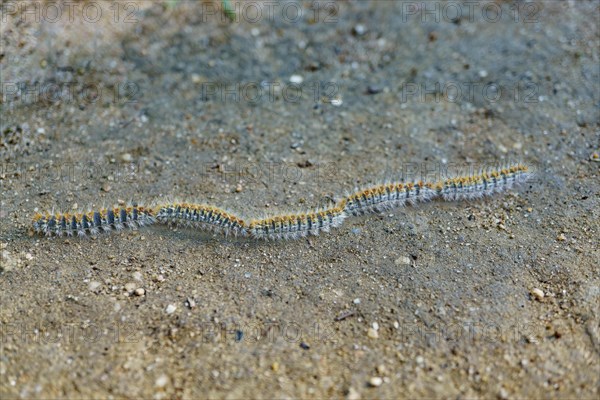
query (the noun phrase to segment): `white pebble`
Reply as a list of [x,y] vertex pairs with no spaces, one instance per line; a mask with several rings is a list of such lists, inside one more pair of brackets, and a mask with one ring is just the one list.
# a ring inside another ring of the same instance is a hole
[[531,292],[534,297],[539,301],[541,301],[545,296],[544,292],[541,289],[537,288],[533,288]]
[[169,304],[166,309],[166,313],[169,314],[171,314],[175,312],[177,308],[175,305],[171,304]]
[[369,380],[369,385],[372,387],[378,387],[382,385],[383,381],[384,380],[380,377],[371,377]]
[[155,384],[156,387],[159,388],[165,387],[168,383],[169,380],[167,376],[165,375],[161,375],[156,379]]
[[367,336],[372,339],[378,339],[379,336],[377,330],[373,329],[374,328],[369,328],[367,332]]
[[410,265],[411,263],[411,261],[409,257],[405,256],[401,256],[395,260],[395,264],[398,266],[406,265]]
[[297,74],[290,76],[289,81],[294,84],[299,84],[303,83],[304,79],[301,75],[295,75]]
[[365,25],[359,24],[354,27],[354,32],[358,35],[360,36],[365,34],[366,30],[366,27],[364,26]]
[[355,298],[353,301],[354,304],[359,304],[361,303],[361,299],[359,298]]

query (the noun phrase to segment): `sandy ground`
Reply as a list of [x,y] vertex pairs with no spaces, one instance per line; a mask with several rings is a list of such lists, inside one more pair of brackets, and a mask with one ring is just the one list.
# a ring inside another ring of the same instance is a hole
[[[4,2],[1,44],[2,89],[0,250],[1,398],[497,398],[597,398],[600,384],[599,185],[600,116],[598,1],[525,3],[345,2],[289,2],[270,10],[265,2],[238,8],[234,22],[213,11],[214,3],[87,2],[61,14],[45,2]],[[518,190],[486,200],[466,203],[432,203],[371,217],[352,219],[331,235],[280,243],[228,239],[187,230],[158,227],[89,239],[50,239],[31,236],[30,219],[35,210],[70,210],[173,196],[212,203],[249,216],[324,206],[354,188],[387,178],[437,177],[470,166],[482,166],[523,159],[537,171],[536,179]]]

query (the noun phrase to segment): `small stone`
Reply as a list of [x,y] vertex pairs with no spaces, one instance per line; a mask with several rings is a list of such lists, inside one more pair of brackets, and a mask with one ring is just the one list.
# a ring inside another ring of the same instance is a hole
[[238,184],[236,187],[235,191],[238,193],[242,192],[243,188],[241,184]]
[[405,256],[401,256],[395,260],[395,264],[398,266],[406,265],[410,265],[411,263],[411,261],[409,257]]
[[194,299],[188,297],[186,301],[187,305],[190,309],[193,309],[196,305],[196,303]]
[[177,307],[175,305],[171,304],[169,304],[165,310],[168,315],[172,314],[176,311]]
[[104,183],[101,188],[102,191],[107,192],[111,192],[109,191],[113,188],[107,183]]
[[378,339],[379,335],[378,336],[378,331],[372,328],[369,328],[367,332],[367,336],[372,339]]
[[357,391],[352,387],[351,386],[348,390],[348,392],[346,398],[348,400],[360,400],[361,397],[359,392]]
[[294,84],[299,84],[303,83],[304,79],[301,75],[293,74],[295,75],[290,76],[289,81]]
[[169,380],[169,379],[166,375],[162,375],[158,377],[155,382],[155,387],[159,388],[163,388],[164,387],[168,384]]
[[501,388],[498,394],[498,397],[503,400],[504,400],[509,398],[509,395],[505,388]]
[[132,282],[129,282],[125,284],[125,290],[129,293],[130,293],[134,292],[137,286],[136,283]]
[[544,292],[540,289],[539,288],[535,288],[531,290],[531,294],[539,301],[541,301],[545,296]]
[[486,78],[488,76],[488,72],[485,70],[480,70],[478,73],[478,75],[482,78]]
[[359,304],[361,303],[361,299],[359,298],[355,298],[353,301],[353,303],[358,305]]
[[133,156],[129,153],[125,153],[121,155],[121,160],[125,162],[132,162],[133,160]]
[[134,295],[140,296],[144,296],[145,294],[145,289],[143,288],[137,288],[134,293],[136,294]]
[[424,358],[421,356],[417,356],[415,359],[416,363],[420,365],[420,366],[424,364]]
[[384,364],[381,364],[376,367],[377,374],[378,373],[382,375],[386,373],[386,368]]
[[358,36],[361,36],[365,34],[367,29],[366,28],[365,26],[361,24],[357,24],[353,29],[353,33]]
[[384,380],[380,377],[371,377],[368,382],[370,387],[378,387],[382,385],[383,381]]
[[88,285],[90,291],[96,291],[101,285],[101,283],[97,281],[91,281]]
[[305,350],[309,350],[310,349],[310,345],[309,344],[305,342],[301,342],[300,345],[301,348]]
[[558,235],[557,240],[560,241],[565,241],[566,239],[565,235],[562,233]]
[[277,362],[273,362],[271,366],[271,368],[274,372],[278,372],[279,368],[279,363]]
[[371,95],[380,93],[383,90],[379,87],[374,85],[369,85],[367,88],[367,94],[369,94]]
[[337,107],[342,105],[343,104],[343,100],[342,99],[338,97],[331,100],[331,103],[332,105]]

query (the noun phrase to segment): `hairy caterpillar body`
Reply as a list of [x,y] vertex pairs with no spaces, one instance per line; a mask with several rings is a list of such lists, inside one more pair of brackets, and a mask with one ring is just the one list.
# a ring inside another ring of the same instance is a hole
[[449,179],[445,181],[438,186],[438,192],[446,201],[469,200],[476,199],[496,193],[511,189],[514,186],[523,183],[531,178],[532,174],[526,165],[515,165],[510,167],[497,170],[487,171],[483,171],[476,175]]
[[272,217],[259,220],[253,220],[248,227],[252,237],[259,239],[294,239],[311,235],[317,236],[322,232],[328,232],[333,228],[341,226],[346,216],[344,209],[345,202],[329,209],[308,213],[285,215]]
[[118,207],[110,209],[103,209],[96,211],[92,211],[85,213],[57,213],[35,214],[33,220],[33,228],[35,232],[47,236],[84,236],[88,234],[95,236],[103,232],[120,231],[126,228],[135,228],[153,224],[155,221],[152,211],[136,205],[126,207]]
[[230,234],[243,236],[247,236],[247,230],[246,223],[240,218],[221,209],[212,206],[184,203],[173,203],[166,205],[160,206],[156,208],[156,218],[160,223],[174,224],[203,229],[219,232],[223,232],[226,236]]
[[319,234],[341,226],[347,217],[380,212],[411,204],[438,199],[447,201],[471,200],[508,190],[517,185],[526,182],[533,174],[526,165],[517,164],[509,167],[480,172],[476,174],[457,177],[435,182],[396,182],[377,185],[358,191],[343,198],[333,206],[325,209],[304,213],[278,215],[246,221],[241,217],[214,206],[187,202],[171,202],[148,207],[134,205],[80,213],[36,213],[33,218],[33,228],[36,233],[47,236],[74,236],[97,235],[103,232],[119,231],[125,228],[137,228],[157,223],[178,225],[208,230],[230,236],[237,236],[268,240],[293,239]]

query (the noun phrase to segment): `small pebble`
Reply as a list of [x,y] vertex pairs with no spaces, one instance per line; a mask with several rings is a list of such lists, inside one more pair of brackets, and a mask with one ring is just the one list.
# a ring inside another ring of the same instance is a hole
[[158,388],[162,388],[166,386],[167,385],[169,380],[167,376],[166,375],[162,375],[158,377],[155,382],[155,386]]
[[534,288],[533,290],[532,288],[531,294],[539,301],[541,301],[545,296],[544,292],[540,289],[538,288]]
[[562,233],[558,235],[557,240],[560,241],[565,241],[566,239],[565,235]]
[[305,350],[306,350],[310,349],[310,345],[304,342],[301,342],[300,345],[301,348]]
[[405,256],[401,256],[395,260],[395,264],[398,266],[405,265],[410,265],[411,263],[411,261],[409,257]]
[[354,304],[359,304],[361,303],[361,299],[359,298],[355,298],[353,301]]
[[97,281],[91,281],[88,286],[89,288],[89,290],[94,291],[100,287],[101,285],[101,283]]
[[294,84],[301,84],[304,80],[304,78],[300,75],[295,75],[297,74],[290,76],[289,81]]
[[371,94],[371,95],[380,93],[382,90],[380,87],[372,85],[369,85],[367,88],[367,94]]
[[358,36],[361,36],[365,34],[366,32],[366,28],[365,26],[361,24],[357,24],[353,29],[353,33]]
[[369,386],[374,387],[378,387],[382,385],[383,381],[384,380],[380,377],[373,377],[369,379]]
[[132,282],[129,282],[125,284],[125,290],[129,293],[134,292],[137,286],[136,283]]
[[346,398],[348,400],[360,400],[361,398],[360,393],[355,389],[352,387],[351,386],[348,390],[348,392]]
[[175,312],[177,308],[175,305],[171,304],[169,304],[165,310],[167,314],[171,314]]
[[125,153],[121,155],[121,157],[122,161],[127,162],[132,162],[133,160],[133,156],[129,153]]
[[369,328],[367,332],[367,336],[372,339],[378,339],[379,335],[378,336],[378,331],[372,328]]
[[135,290],[135,294],[138,296],[144,296],[145,294],[145,289],[143,288],[138,288]]
[[191,309],[193,309],[196,305],[196,303],[194,299],[188,297],[186,301],[187,302],[187,306]]
[[109,191],[113,188],[107,183],[104,183],[101,188],[103,190],[101,191],[107,192],[111,192]]

